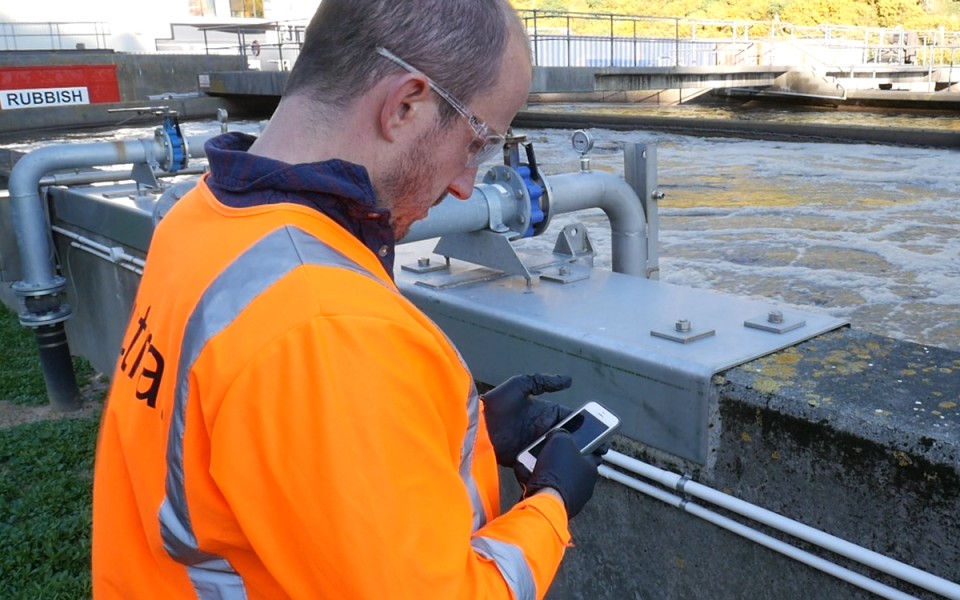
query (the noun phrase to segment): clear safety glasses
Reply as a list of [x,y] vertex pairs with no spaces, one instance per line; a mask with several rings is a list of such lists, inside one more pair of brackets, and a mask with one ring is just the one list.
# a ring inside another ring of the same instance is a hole
[[440,86],[427,75],[383,47],[377,47],[376,52],[381,56],[389,60],[410,73],[422,75],[426,78],[431,89],[459,113],[468,123],[475,135],[467,148],[468,152],[467,167],[474,168],[494,156],[502,149],[505,142],[504,136],[497,133],[484,122],[475,115],[462,103]]

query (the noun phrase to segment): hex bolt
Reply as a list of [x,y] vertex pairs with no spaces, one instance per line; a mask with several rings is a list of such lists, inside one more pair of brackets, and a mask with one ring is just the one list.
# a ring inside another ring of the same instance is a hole
[[558,270],[559,275],[563,276],[568,275],[569,275],[570,271],[568,267],[564,266],[560,266]]
[[768,322],[773,323],[784,323],[784,317],[782,311],[777,310],[769,311],[768,318]]
[[684,333],[691,331],[691,322],[686,319],[680,319],[676,321],[675,327],[675,331]]
[[430,266],[430,262],[431,262],[429,257],[423,257],[418,259],[417,263],[419,267],[426,267]]

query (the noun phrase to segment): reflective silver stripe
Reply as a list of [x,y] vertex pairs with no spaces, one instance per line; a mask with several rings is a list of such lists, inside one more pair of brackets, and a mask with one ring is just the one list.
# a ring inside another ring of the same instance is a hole
[[[468,426],[461,451],[461,460],[459,472],[470,497],[473,510],[473,532],[477,531],[487,523],[487,517],[478,487],[473,477],[472,468],[479,423],[479,395],[471,376],[471,387],[467,402]],[[461,356],[460,358],[461,364],[469,372]]]
[[470,497],[473,513],[473,532],[477,531],[487,523],[487,517],[479,490],[472,473],[474,453],[479,426],[480,397],[469,369],[459,351],[453,343],[437,325],[433,323],[434,327],[443,335],[449,346],[453,348],[463,369],[470,375],[470,389],[467,399],[466,406],[468,423],[463,445],[461,449],[461,457],[459,473]]
[[178,365],[174,403],[166,453],[166,496],[158,516],[165,549],[172,558],[186,565],[198,598],[221,600],[246,599],[246,594],[242,579],[225,559],[199,550],[190,519],[185,493],[183,458],[183,440],[190,370],[207,342],[233,322],[253,300],[294,269],[304,264],[344,268],[383,282],[339,252],[303,231],[293,227],[285,227],[267,235],[242,254],[219,275],[205,291],[187,322]]
[[473,548],[478,554],[494,561],[505,581],[511,589],[516,600],[536,600],[536,585],[531,571],[524,555],[520,548],[515,545],[491,538],[485,537],[474,537],[471,542]]

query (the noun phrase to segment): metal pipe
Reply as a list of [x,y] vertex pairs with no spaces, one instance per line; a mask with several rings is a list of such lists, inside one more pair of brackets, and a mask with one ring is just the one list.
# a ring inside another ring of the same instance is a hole
[[803,550],[744,525],[656,487],[626,475],[602,464],[598,469],[602,476],[682,510],[768,548],[882,597],[894,600],[909,600],[915,598],[910,595]]
[[605,460],[618,467],[656,482],[666,487],[680,491],[798,538],[927,590],[949,598],[960,598],[960,585],[811,527],[690,480],[686,477],[664,470],[614,451],[610,451],[604,456]]
[[[612,271],[642,277],[647,277],[647,226],[642,205],[635,191],[626,181],[610,173],[590,171],[546,177],[550,216],[598,207],[605,212],[609,220],[612,233]],[[449,197],[431,210],[427,218],[413,224],[407,236],[400,243],[414,242],[453,233],[463,233],[487,229],[492,222],[509,224],[519,215],[516,200],[510,190],[498,184],[476,185],[470,198],[464,201]]]
[[609,219],[611,229],[612,271],[645,278],[647,258],[646,235],[646,223],[642,205],[635,192],[626,181],[611,173],[591,171],[550,176],[545,178],[552,191],[549,199],[551,215],[595,208],[603,210]]
[[508,223],[517,217],[517,204],[509,190],[499,184],[480,184],[475,186],[472,195],[466,200],[460,200],[453,196],[448,196],[439,204],[433,207],[425,219],[415,222],[400,243],[408,243],[442,236],[448,234],[478,231],[488,228],[491,222],[491,211],[499,211],[502,221]]
[[51,406],[56,410],[65,412],[79,409],[82,403],[80,398],[67,339],[64,323],[62,321],[49,324],[41,325],[33,328],[46,387]]
[[[16,295],[22,299],[25,311],[19,315],[21,324],[33,328],[36,336],[47,390],[52,406],[59,410],[75,410],[81,405],[63,322],[71,316],[71,309],[61,301],[66,281],[57,275],[53,259],[54,253],[44,204],[39,193],[41,179],[54,170],[131,163],[159,164],[164,168],[172,155],[168,140],[159,135],[151,139],[87,144],[64,144],[37,149],[27,154],[14,165],[8,183],[13,223],[20,256],[23,279],[12,286]],[[203,156],[204,138],[187,138],[186,143],[190,157]]]
[[[162,162],[166,155],[166,149],[158,138],[85,144],[65,144],[41,148],[28,153],[15,164],[9,179],[9,190],[14,226],[22,264],[23,282],[29,286],[48,286],[52,284],[55,276],[46,217],[39,193],[39,182],[44,175],[58,169],[99,166],[116,164]],[[188,138],[189,153],[191,157],[203,156],[203,144],[207,138]]]

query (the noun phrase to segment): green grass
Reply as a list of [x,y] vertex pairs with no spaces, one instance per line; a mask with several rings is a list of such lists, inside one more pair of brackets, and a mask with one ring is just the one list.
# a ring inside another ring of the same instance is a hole
[[29,600],[89,598],[90,594],[89,560],[93,461],[98,419],[94,417],[37,422],[0,431],[0,598]]
[[18,404],[41,405],[47,401],[46,393],[36,343],[32,332],[20,325],[16,316],[4,306],[0,305],[0,371],[0,400],[7,400]]
[[[84,417],[47,420],[0,430],[0,598],[7,600],[77,599],[90,597],[89,560],[93,461],[99,414]],[[35,343],[31,332],[21,327],[15,315],[0,304],[0,399],[33,406],[47,404],[47,398]],[[86,361],[74,358],[78,384],[83,387],[95,373]]]

